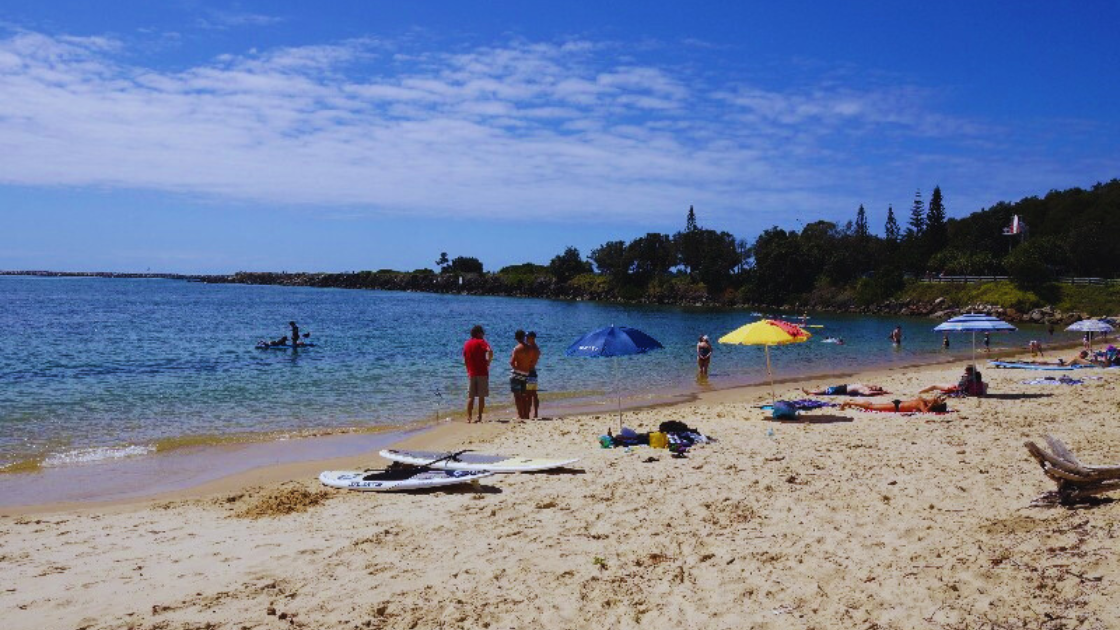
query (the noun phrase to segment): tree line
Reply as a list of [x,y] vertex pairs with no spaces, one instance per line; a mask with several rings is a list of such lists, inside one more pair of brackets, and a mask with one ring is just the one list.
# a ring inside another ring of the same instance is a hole
[[[934,186],[927,203],[919,189],[901,225],[892,205],[887,208],[881,233],[874,231],[867,210],[860,204],[852,219],[841,224],[822,220],[809,223],[799,230],[770,227],[751,241],[700,226],[693,207],[689,207],[683,229],[672,234],[652,232],[629,241],[613,240],[596,247],[585,258],[572,246],[544,265],[529,263],[502,268],[496,274],[514,282],[545,278],[556,283],[587,287],[624,299],[663,302],[710,301],[725,303],[780,304],[829,295],[860,304],[886,300],[901,290],[907,278],[931,274],[968,275],[1009,275],[1020,285],[1040,285],[1063,275],[1114,277],[1120,267],[1120,179],[1086,188],[1074,188],[1014,202],[1001,202],[958,219],[948,218],[945,199],[939,186]],[[483,274],[482,261],[464,257],[449,259],[444,252],[437,262],[442,274]],[[1015,214],[1029,227],[1025,234],[1004,235]]]

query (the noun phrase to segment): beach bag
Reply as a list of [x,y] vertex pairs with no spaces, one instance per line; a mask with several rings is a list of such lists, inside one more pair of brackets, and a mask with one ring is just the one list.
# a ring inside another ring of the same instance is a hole
[[787,401],[776,401],[773,406],[772,417],[779,420],[791,420],[797,418],[797,409],[793,404]]
[[653,448],[668,448],[668,436],[662,432],[651,432],[649,435],[649,445]]

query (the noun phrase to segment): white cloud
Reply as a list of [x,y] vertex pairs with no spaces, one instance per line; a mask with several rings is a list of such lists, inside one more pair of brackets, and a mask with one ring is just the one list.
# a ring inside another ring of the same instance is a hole
[[237,27],[252,26],[270,26],[283,22],[284,18],[277,16],[273,16],[248,12],[233,11],[208,10],[205,17],[201,17],[196,20],[196,24],[199,28],[208,29],[223,30]]
[[[578,40],[561,43],[516,42],[456,53],[402,52],[389,43],[371,39],[225,55],[208,64],[175,72],[118,62],[125,43],[106,38],[75,38],[20,32],[0,41],[0,183],[39,186],[106,186],[194,194],[272,204],[303,204],[333,212],[342,206],[372,212],[491,217],[660,220],[693,203],[727,214],[769,211],[818,212],[825,203],[856,206],[873,186],[899,174],[895,171],[869,176],[857,153],[880,140],[886,166],[930,137],[955,147],[984,137],[984,127],[924,108],[928,92],[910,87],[815,87],[789,91],[731,83],[712,88],[688,73],[618,58],[611,45]],[[899,133],[914,141],[907,147],[895,142]],[[924,182],[902,181],[906,190]]]

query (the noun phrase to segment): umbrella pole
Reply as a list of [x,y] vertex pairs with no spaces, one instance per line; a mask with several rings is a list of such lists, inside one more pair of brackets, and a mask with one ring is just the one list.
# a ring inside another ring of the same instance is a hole
[[621,404],[621,395],[618,374],[618,357],[613,357],[613,366],[615,391],[617,399],[619,418],[619,430],[621,434],[623,426],[623,418]]
[[972,333],[972,352],[973,366],[975,367],[977,361],[976,358],[976,333],[974,330]]
[[765,345],[766,362],[767,368],[767,372],[769,379],[771,388],[772,398],[772,404],[776,404],[776,396],[774,386],[774,381],[771,366],[770,356],[769,351],[769,345]]

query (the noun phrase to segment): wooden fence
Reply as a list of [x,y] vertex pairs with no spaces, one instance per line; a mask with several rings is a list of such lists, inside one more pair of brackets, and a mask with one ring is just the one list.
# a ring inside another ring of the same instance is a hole
[[[1010,276],[982,275],[962,275],[958,276],[931,276],[918,278],[921,283],[942,283],[959,284],[993,282],[1010,280]],[[1079,277],[1060,277],[1057,281],[1064,284],[1101,286],[1110,285],[1120,285],[1120,279],[1115,279]]]

